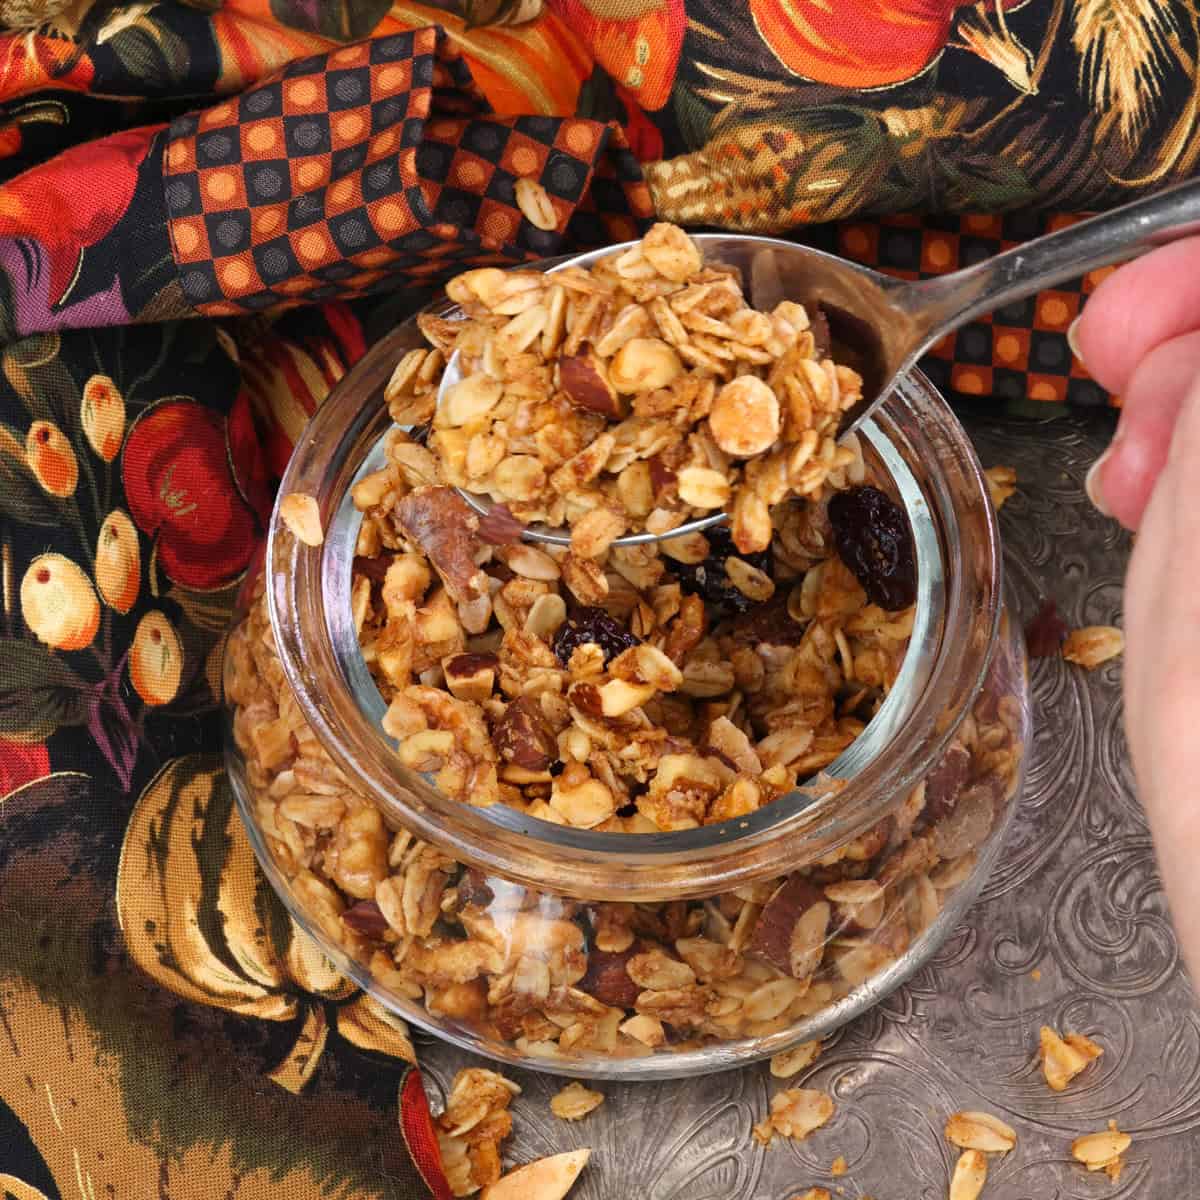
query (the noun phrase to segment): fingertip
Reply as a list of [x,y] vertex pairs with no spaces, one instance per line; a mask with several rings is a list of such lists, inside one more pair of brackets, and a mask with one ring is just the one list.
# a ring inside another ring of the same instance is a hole
[[1200,237],[1191,237],[1163,247],[1125,265],[1105,278],[1090,296],[1080,316],[1067,332],[1072,351],[1096,381],[1111,392],[1123,394],[1137,365],[1155,346],[1196,328],[1200,311]]

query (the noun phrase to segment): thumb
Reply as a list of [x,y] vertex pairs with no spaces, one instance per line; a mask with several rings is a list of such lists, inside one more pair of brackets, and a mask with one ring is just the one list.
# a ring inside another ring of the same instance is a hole
[[1200,332],[1191,332],[1156,346],[1133,370],[1123,397],[1123,407],[1116,435],[1110,447],[1089,472],[1086,490],[1097,508],[1114,517],[1129,529],[1137,529],[1155,484],[1165,464],[1182,402],[1200,374]]

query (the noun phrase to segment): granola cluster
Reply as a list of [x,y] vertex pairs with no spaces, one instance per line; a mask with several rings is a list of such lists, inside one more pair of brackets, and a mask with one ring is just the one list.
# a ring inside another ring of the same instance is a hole
[[[441,481],[489,497],[519,522],[570,526],[575,554],[598,559],[615,539],[630,531],[665,533],[691,519],[728,508],[734,545],[744,554],[764,551],[773,537],[769,509],[790,497],[819,495],[827,479],[855,465],[855,451],[835,441],[840,416],[861,398],[862,379],[852,369],[832,362],[824,319],[787,300],[766,314],[748,307],[736,271],[704,261],[696,245],[680,228],[659,223],[636,245],[586,268],[575,266],[556,272],[473,269],[450,282],[447,291],[466,319],[426,315],[419,320],[432,350],[414,350],[400,362],[386,392],[392,416],[401,425],[432,423],[428,444]],[[462,378],[436,403],[442,366],[457,350]]]

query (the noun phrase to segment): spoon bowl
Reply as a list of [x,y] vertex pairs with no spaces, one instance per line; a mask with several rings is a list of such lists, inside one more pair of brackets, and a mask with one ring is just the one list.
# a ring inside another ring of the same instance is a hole
[[[819,309],[828,321],[833,361],[856,370],[863,380],[861,401],[844,413],[837,433],[842,438],[860,426],[927,349],[947,334],[982,315],[1103,266],[1125,261],[1164,243],[1200,232],[1200,180],[1190,180],[1003,252],[957,272],[916,282],[903,282],[822,251],[770,238],[727,234],[693,234],[706,260],[738,269],[748,305],[768,312],[784,299],[802,304],[810,313]],[[643,532],[619,536],[614,545],[645,544],[700,531],[729,518],[717,511],[660,534]],[[569,267],[586,267],[637,244],[629,241],[558,260],[546,270],[551,274]],[[570,545],[570,531],[532,524],[522,533],[528,540]],[[448,361],[439,388],[438,403],[463,376],[458,351]],[[465,501],[482,516],[492,508],[490,499],[459,489]]]

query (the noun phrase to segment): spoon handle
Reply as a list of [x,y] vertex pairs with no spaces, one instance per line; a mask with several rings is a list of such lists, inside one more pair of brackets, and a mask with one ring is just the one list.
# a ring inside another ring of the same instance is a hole
[[888,296],[892,303],[912,317],[919,348],[914,348],[914,356],[948,333],[979,316],[1100,267],[1125,261],[1166,243],[1200,232],[1200,180],[1188,180],[999,254],[952,274],[898,287]]

